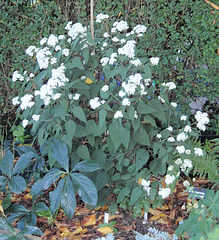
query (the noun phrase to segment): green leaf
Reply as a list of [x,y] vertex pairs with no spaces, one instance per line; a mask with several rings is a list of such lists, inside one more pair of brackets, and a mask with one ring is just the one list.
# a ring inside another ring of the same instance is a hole
[[12,175],[18,174],[24,169],[27,167],[34,155],[33,152],[28,152],[24,154],[18,159],[18,160],[13,170]]
[[82,52],[83,57],[86,63],[88,62],[90,54],[88,49],[86,48],[84,48]]
[[126,187],[122,189],[119,193],[117,197],[117,203],[121,203],[119,202],[123,201],[123,199],[127,196],[129,196],[130,192],[130,188]]
[[92,206],[96,206],[97,202],[98,195],[97,194],[97,190],[93,182],[87,177],[79,173],[72,173],[71,176],[73,181],[76,185],[78,188],[78,192],[84,202]]
[[137,109],[138,113],[145,114],[152,113],[157,111],[156,109],[150,106],[145,104],[143,101],[139,101],[139,103],[137,107]]
[[119,130],[121,126],[118,121],[116,121],[114,122],[111,124],[110,124],[109,128],[110,136],[115,147],[115,149],[118,149],[119,145],[120,147],[121,141],[119,134]]
[[38,195],[38,194],[41,190],[45,190],[49,188],[52,183],[58,180],[58,179],[64,172],[56,168],[52,168],[42,179],[37,180],[34,184],[31,189],[31,195]]
[[155,120],[149,115],[145,115],[147,116],[144,116],[144,121],[151,124],[152,126],[157,127]]
[[67,136],[71,139],[72,139],[75,133],[76,128],[76,124],[73,120],[69,120],[65,123],[65,127],[67,134]]
[[150,66],[149,65],[145,65],[144,71],[145,73],[145,78],[151,78],[152,77],[151,70]]
[[88,149],[86,145],[82,145],[78,147],[76,153],[77,151],[77,155],[81,158],[85,160],[90,160],[90,154]]
[[145,149],[138,149],[136,155],[136,171],[140,170],[148,161],[149,159],[149,154],[147,150]]
[[83,162],[78,162],[80,163],[76,164],[73,170],[74,171],[90,172],[92,172],[98,170],[102,168],[103,167],[99,166],[101,165],[93,161],[81,161]]
[[140,120],[138,119],[134,119],[133,123],[132,124],[134,131],[135,132],[138,130],[141,125]]
[[149,137],[147,133],[143,128],[142,126],[141,128],[140,128],[135,132],[133,133],[133,137],[135,141],[143,145],[150,146],[150,144]]
[[0,229],[4,230],[8,232],[15,233],[15,231],[11,224],[10,224],[8,220],[2,217],[0,217]]
[[53,191],[49,193],[50,203],[50,209],[52,214],[56,214],[55,213],[59,207],[61,203],[61,195],[63,188],[65,180],[65,178],[64,178],[62,179],[58,182],[58,183],[57,187]]
[[61,206],[65,214],[69,219],[72,218],[75,212],[76,206],[76,201],[74,188],[72,183],[69,177],[66,178],[62,191],[61,198]]
[[26,183],[23,177],[19,176],[15,175],[17,176],[14,176],[10,179],[8,181],[8,186],[11,191],[17,194],[19,194],[23,191],[25,191],[26,187]]
[[0,166],[0,168],[3,174],[8,175],[6,176],[11,177],[11,174],[13,166],[13,155],[11,151],[9,150],[7,150],[1,161]]
[[76,126],[75,137],[82,138],[80,137],[84,137],[90,135],[90,134],[86,129],[86,128],[80,125],[78,125]]
[[83,65],[81,61],[81,58],[79,57],[74,57],[73,59],[65,64],[66,69],[68,69],[77,68],[81,70],[85,70]]
[[118,130],[118,134],[120,138],[121,143],[125,146],[126,149],[128,149],[130,138],[130,131],[126,128],[122,126],[120,126],[120,128]]
[[103,126],[104,126],[107,113],[107,111],[106,110],[102,108],[99,112],[99,125],[101,129]]
[[86,123],[87,122],[83,109],[79,106],[74,106],[72,112],[76,118],[77,118],[82,121]]
[[26,226],[26,227],[22,229],[19,233],[20,234],[32,234],[40,236],[43,236],[44,235],[42,231],[38,228],[33,226]]
[[87,131],[91,134],[95,136],[101,136],[106,130],[106,125],[104,124],[101,129],[100,126],[101,125],[97,125],[94,120],[90,120],[88,121],[87,122],[87,123],[85,127]]
[[139,199],[142,194],[142,188],[138,187],[135,187],[132,191],[130,199],[130,201],[129,205],[132,205]]
[[67,173],[69,170],[69,162],[68,149],[66,144],[62,141],[56,138],[53,138],[50,144],[52,153],[52,157],[56,159],[56,160],[66,171]]

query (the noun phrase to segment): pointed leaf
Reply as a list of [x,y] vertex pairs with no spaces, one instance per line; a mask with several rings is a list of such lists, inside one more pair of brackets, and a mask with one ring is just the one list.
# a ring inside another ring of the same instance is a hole
[[69,162],[68,149],[66,144],[62,141],[56,138],[53,138],[50,145],[51,147],[52,155],[53,159],[54,157],[58,163],[68,172],[69,170]]
[[26,187],[26,183],[24,178],[20,176],[16,176],[18,175],[14,176],[10,179],[9,178],[8,185],[9,189],[13,192],[17,194],[19,194],[23,191],[25,191]]
[[109,128],[110,136],[114,145],[117,150],[120,145],[121,143],[121,141],[120,137],[118,133],[119,133],[119,129],[121,126],[118,121],[116,121],[110,125]]
[[77,155],[81,158],[85,160],[90,160],[90,154],[86,145],[82,145],[78,147],[76,153],[77,151]]
[[78,162],[80,163],[76,164],[73,170],[74,171],[90,172],[92,172],[98,170],[102,168],[103,167],[99,166],[101,165],[93,161],[81,161],[83,162]]
[[73,120],[69,120],[65,123],[65,127],[67,132],[67,136],[71,138],[69,139],[72,139],[75,133],[76,128],[76,124]]
[[134,131],[133,137],[135,141],[143,145],[150,146],[149,136],[148,135],[146,131],[141,127],[142,128],[139,128],[135,133]]
[[57,186],[53,191],[49,193],[50,203],[50,209],[52,213],[52,214],[56,214],[55,213],[59,207],[59,206],[61,202],[61,195],[63,188],[65,180],[64,178],[60,180]]
[[130,201],[129,205],[130,204],[131,205],[135,203],[140,197],[142,193],[142,189],[139,187],[135,187],[132,191]]
[[83,109],[79,106],[74,106],[73,110],[72,111],[72,112],[76,118],[77,118],[85,123],[87,122]]
[[38,228],[33,226],[26,226],[26,227],[22,229],[19,233],[22,234],[32,234],[40,236],[43,236],[44,235],[42,231]]
[[106,115],[107,115],[107,111],[106,110],[102,108],[99,112],[99,125],[101,129],[105,123]]
[[98,197],[96,188],[93,182],[87,177],[79,173],[72,173],[71,175],[72,179],[78,188],[78,192],[84,202],[90,205],[95,206],[96,206]]
[[72,183],[69,177],[68,177],[65,182],[63,188],[61,196],[61,206],[64,212],[69,219],[72,218],[75,212],[76,206],[76,201],[74,188]]
[[0,166],[0,168],[3,174],[7,175],[7,176],[11,177],[11,174],[13,166],[13,155],[11,151],[9,150],[7,150],[1,161]]
[[43,178],[36,181],[32,187],[31,191],[31,195],[37,195],[41,190],[45,190],[49,188],[51,184],[57,180],[64,172],[59,170],[60,169],[54,168],[50,170]]
[[31,152],[26,152],[28,153],[23,154],[19,159],[16,164],[13,170],[12,175],[18,174],[24,169],[27,167],[31,160],[34,156],[35,155]]
[[120,136],[120,141],[122,142],[126,149],[128,149],[130,138],[130,131],[126,128],[122,126],[120,126],[120,128],[118,130],[119,138]]

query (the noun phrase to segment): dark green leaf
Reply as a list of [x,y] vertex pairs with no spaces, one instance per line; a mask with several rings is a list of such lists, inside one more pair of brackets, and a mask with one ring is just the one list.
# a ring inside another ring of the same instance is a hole
[[42,179],[37,180],[32,187],[31,192],[32,195],[37,195],[41,190],[45,190],[49,188],[52,183],[58,180],[58,179],[64,172],[56,168],[52,168]]
[[120,126],[120,128],[118,130],[118,134],[120,138],[121,143],[125,146],[126,149],[128,149],[130,138],[130,131],[126,128],[122,126]]
[[87,122],[83,109],[79,106],[74,106],[73,110],[72,111],[72,112],[76,118],[77,118],[82,121],[86,123]]
[[83,65],[81,61],[81,58],[79,57],[74,57],[72,60],[65,64],[66,69],[68,69],[77,68],[81,70],[85,70]]
[[138,149],[136,155],[136,171],[140,170],[148,161],[149,159],[149,154],[147,150],[145,149]]
[[78,188],[78,192],[84,202],[90,205],[95,206],[96,206],[98,197],[96,188],[93,182],[87,177],[79,173],[72,173],[71,176],[73,181],[76,185]]
[[93,161],[81,161],[83,162],[78,162],[80,163],[76,164],[73,170],[74,171],[90,172],[92,172],[98,170],[102,168],[103,167],[99,166],[101,165]]
[[147,133],[143,128],[142,126],[141,128],[140,128],[135,132],[133,133],[133,137],[135,141],[143,145],[150,146],[150,143],[149,138]]
[[120,147],[121,141],[119,134],[119,130],[121,126],[118,121],[113,122],[115,123],[110,124],[109,128],[110,136],[115,147],[115,149],[118,149],[119,145]]
[[56,138],[53,138],[50,144],[52,153],[52,157],[55,158],[58,163],[68,172],[69,170],[69,162],[68,149],[66,144],[62,141]]
[[138,113],[145,114],[152,113],[157,111],[156,109],[150,106],[145,104],[143,101],[139,101],[139,103],[137,107],[137,109]]
[[24,169],[27,167],[34,155],[33,152],[28,152],[24,154],[23,154],[19,159],[16,164],[13,170],[12,175],[18,174]]
[[73,120],[69,120],[65,123],[65,127],[67,134],[67,136],[71,139],[72,139],[75,133],[76,128],[76,124]]
[[130,192],[130,188],[126,187],[122,189],[119,193],[117,197],[117,203],[121,203],[119,202],[123,201],[123,199],[127,196],[129,196]]
[[43,236],[44,235],[42,231],[38,228],[33,226],[27,226],[21,230],[20,233],[21,234],[35,234],[33,235]]
[[86,129],[86,128],[80,125],[78,125],[76,126],[75,137],[80,137],[78,138],[84,137],[90,135],[90,134]]
[[8,181],[8,186],[11,191],[17,194],[19,194],[26,189],[26,183],[24,178],[20,176],[16,176],[18,175],[14,176],[10,179]]
[[72,218],[75,212],[76,206],[76,201],[74,188],[72,183],[69,177],[66,178],[64,184],[62,191],[61,198],[61,206],[65,214],[69,219]]
[[101,129],[103,126],[104,126],[107,113],[107,111],[106,110],[102,108],[99,112],[99,125]]
[[0,168],[3,174],[8,175],[6,176],[11,177],[11,174],[13,166],[13,155],[11,151],[9,150],[7,150],[1,161],[0,166]]

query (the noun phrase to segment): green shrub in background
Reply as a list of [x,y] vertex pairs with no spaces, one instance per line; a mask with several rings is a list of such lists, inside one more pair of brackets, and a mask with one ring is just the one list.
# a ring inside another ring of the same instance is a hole
[[[55,2],[53,1],[44,1],[43,4],[31,5],[29,1],[24,1],[8,0],[0,2],[0,116],[2,127],[6,127],[6,125],[12,125],[15,115],[15,110],[11,104],[11,99],[18,94],[21,86],[19,82],[15,83],[11,82],[12,72],[16,69],[21,69],[25,66],[31,67],[30,63],[25,53],[25,49],[31,44],[34,44],[40,40],[44,36],[48,36],[51,31],[59,32],[63,25],[64,20]],[[9,129],[4,131],[8,133]]]

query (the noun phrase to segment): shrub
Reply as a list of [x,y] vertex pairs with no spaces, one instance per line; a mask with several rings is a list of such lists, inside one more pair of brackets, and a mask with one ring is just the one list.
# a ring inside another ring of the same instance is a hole
[[[142,208],[147,211],[152,202],[154,207],[161,204],[161,197],[166,198],[173,190],[181,171],[188,174],[192,167],[192,161],[187,158],[189,154],[202,156],[203,152],[200,148],[191,148],[192,138],[196,138],[198,129],[204,129],[209,120],[206,113],[197,112],[195,119],[197,126],[192,129],[189,120],[186,116],[179,117],[179,112],[175,111],[178,103],[169,101],[170,94],[177,86],[172,82],[163,83],[158,86],[152,82],[151,67],[156,71],[159,61],[158,57],[143,57],[141,41],[145,37],[147,28],[143,25],[136,25],[131,32],[127,32],[129,27],[126,21],[116,21],[111,29],[107,23],[109,15],[99,14],[96,19],[97,24],[105,22],[104,28],[97,27],[94,40],[88,30],[79,23],[69,22],[65,27],[67,34],[56,36],[52,34],[47,38],[43,38],[38,46],[29,46],[26,52],[30,58],[37,59],[30,71],[14,71],[12,81],[22,81],[22,89],[18,96],[12,99],[13,105],[19,105],[17,112],[17,118],[21,118],[23,127],[28,129],[31,124],[31,133],[36,136],[43,152],[48,159],[45,164],[48,170],[43,172],[44,176],[33,185],[31,193],[36,196],[43,190],[48,189],[52,183],[56,183],[56,188],[50,195],[51,210],[54,214],[61,206],[68,217],[72,217],[76,204],[74,195],[76,191],[88,205],[101,205],[106,203],[107,196],[114,192],[116,202],[111,202],[110,209],[114,211],[117,205],[131,209],[136,215],[141,213]],[[165,176],[165,188],[160,185]],[[146,181],[153,175],[153,181]],[[179,155],[181,160],[175,161]],[[97,190],[99,195],[97,203]]]

